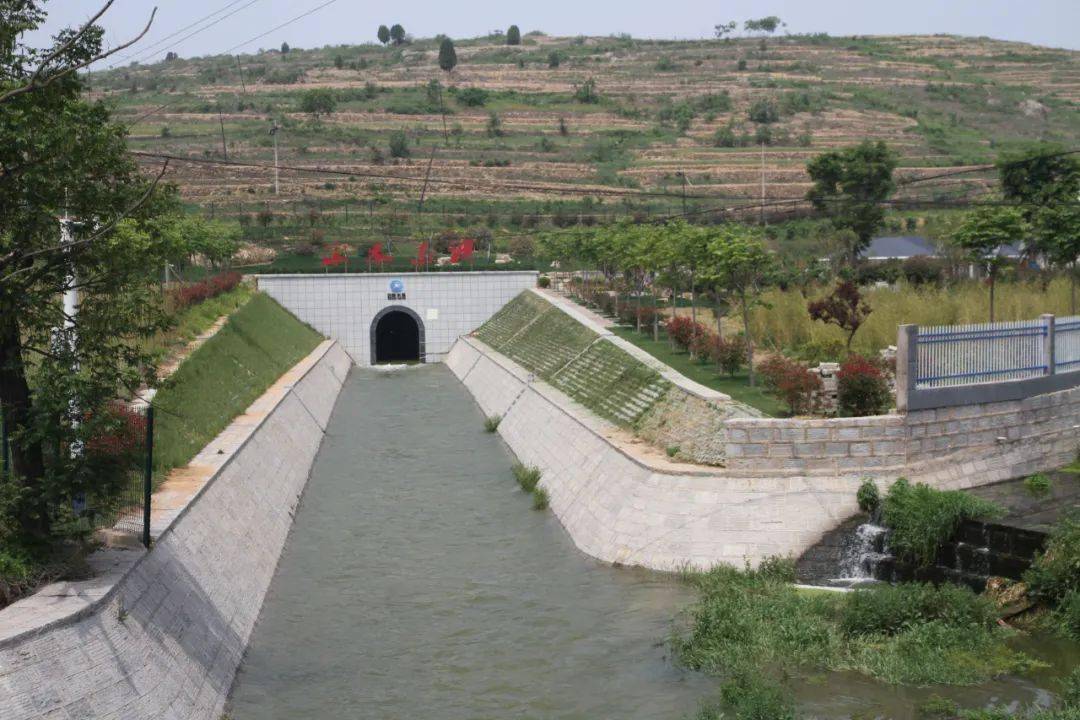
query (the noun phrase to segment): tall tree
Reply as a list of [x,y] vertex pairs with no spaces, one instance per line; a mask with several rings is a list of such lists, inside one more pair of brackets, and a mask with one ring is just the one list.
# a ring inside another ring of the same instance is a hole
[[506,32],[506,44],[513,46],[521,44],[521,33],[519,27],[516,25],[511,25]]
[[400,45],[404,43],[406,38],[406,32],[401,24],[393,24],[389,31],[390,37],[395,45]]
[[983,207],[967,214],[962,223],[953,234],[953,241],[968,253],[971,261],[983,268],[987,275],[989,287],[989,322],[995,322],[995,288],[997,275],[1004,263],[1004,259],[999,252],[1001,246],[1022,240],[1028,231],[1028,225],[1019,209],[1011,207]]
[[743,320],[749,383],[752,387],[755,383],[753,360],[754,347],[750,327],[750,310],[760,302],[760,298],[773,271],[774,259],[754,230],[745,226],[729,224],[721,227],[708,244],[711,281],[717,291],[739,304]]
[[[52,509],[69,505],[72,494],[101,480],[80,471],[79,454],[55,451],[85,441],[101,413],[94,413],[122,387],[135,385],[147,376],[153,360],[136,343],[165,325],[154,279],[166,257],[177,257],[177,237],[155,219],[164,201],[153,197],[155,183],[145,180],[127,152],[124,126],[112,123],[105,105],[84,101],[76,70],[103,55],[101,29],[92,25],[58,34],[55,46],[42,51],[21,44],[20,33],[40,27],[46,17],[38,2],[16,2],[0,7],[0,118],[0,411],[10,433],[15,490],[4,495],[17,498],[14,515],[23,534],[41,540],[49,535]],[[78,289],[78,317],[68,317],[59,301],[62,292]],[[63,242],[59,224],[70,215],[70,238]]]
[[998,169],[1004,197],[1021,205],[1027,221],[1031,222],[1040,208],[1052,203],[1065,201],[1074,202],[1080,194],[1080,160],[1059,146],[1047,144],[1043,144],[1020,151],[1002,154],[998,162]]
[[1077,315],[1077,299],[1076,295],[1078,263],[1080,259],[1080,207],[1073,202],[1050,205],[1040,208],[1033,218],[1034,231],[1040,248],[1045,252],[1050,261],[1067,271],[1070,281],[1070,315]]
[[442,40],[440,44],[438,56],[438,63],[440,68],[448,73],[452,71],[457,63],[456,51],[453,43],[451,39],[447,37]]
[[390,31],[388,27],[384,24],[383,24],[378,27],[377,33],[377,37],[380,43],[385,46],[390,42],[391,38]]
[[331,114],[336,110],[337,104],[337,98],[335,92],[329,88],[314,88],[304,92],[302,96],[300,105],[303,112],[313,115],[317,121],[321,115],[327,115]]
[[848,251],[848,261],[853,265],[857,263],[859,255],[869,244],[884,221],[884,203],[895,190],[893,172],[897,165],[897,156],[881,141],[865,141],[856,146],[821,154],[809,162],[806,169],[814,184],[806,196],[819,211],[831,219],[835,227],[854,231],[854,241]]
[[289,53],[291,49],[287,42],[282,42],[280,49],[280,53],[284,55]]
[[738,25],[737,21],[730,21],[730,22],[718,24],[714,26],[715,37],[719,39],[728,39],[733,32],[737,29]]

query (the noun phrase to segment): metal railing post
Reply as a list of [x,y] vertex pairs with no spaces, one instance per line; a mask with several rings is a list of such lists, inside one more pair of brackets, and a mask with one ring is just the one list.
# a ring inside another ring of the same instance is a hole
[[918,334],[918,325],[907,324],[898,326],[896,361],[896,394],[897,412],[906,413],[909,407],[911,393],[915,390],[918,376],[917,350]]
[[146,444],[143,495],[143,520],[142,543],[148,549],[151,543],[150,530],[153,463],[154,423],[154,406],[148,403],[146,411]]
[[1040,316],[1045,326],[1044,345],[1044,355],[1046,362],[1046,375],[1052,375],[1056,374],[1056,322],[1054,314],[1044,314]]

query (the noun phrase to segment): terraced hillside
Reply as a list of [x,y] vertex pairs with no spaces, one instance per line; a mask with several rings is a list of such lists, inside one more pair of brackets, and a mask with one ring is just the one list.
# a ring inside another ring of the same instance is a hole
[[[282,125],[278,135],[283,165],[328,168],[337,172],[283,172],[280,194],[274,194],[272,170],[174,161],[169,173],[187,199],[219,215],[240,216],[254,239],[415,237],[447,227],[485,226],[508,233],[608,220],[617,216],[699,209],[802,197],[808,185],[803,166],[818,152],[869,138],[885,140],[902,155],[901,178],[922,178],[991,161],[1004,146],[1028,140],[1049,140],[1075,146],[1080,134],[1080,53],[998,41],[947,36],[850,38],[810,36],[722,41],[644,41],[627,37],[559,38],[529,33],[521,46],[506,46],[501,36],[456,41],[459,65],[449,74],[438,69],[434,39],[387,47],[374,44],[178,60],[115,69],[91,76],[92,93],[108,98],[130,125],[132,149],[215,162],[222,159],[265,166],[273,163],[272,120]],[[992,175],[977,172],[906,186],[900,197],[924,199],[960,198],[983,192]],[[333,112],[305,113],[305,97],[320,87],[333,92]]]

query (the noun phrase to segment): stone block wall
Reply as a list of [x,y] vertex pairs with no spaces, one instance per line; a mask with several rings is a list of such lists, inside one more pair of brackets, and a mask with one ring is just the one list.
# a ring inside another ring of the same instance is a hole
[[797,419],[732,419],[727,421],[726,468],[760,474],[772,474],[778,471],[816,475],[878,474],[902,469],[906,460],[905,444],[906,430],[903,417],[893,415],[860,418]]
[[6,720],[38,720],[68,718],[218,720],[238,666],[259,613],[335,401],[352,362],[338,344],[324,343],[313,354],[322,354],[249,436],[240,448],[125,576],[86,612],[0,642],[0,716]]

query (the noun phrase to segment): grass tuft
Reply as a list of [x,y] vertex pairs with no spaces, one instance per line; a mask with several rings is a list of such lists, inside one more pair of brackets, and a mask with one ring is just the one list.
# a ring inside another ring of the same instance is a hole
[[497,430],[501,421],[501,416],[496,415],[492,415],[485,418],[484,423],[484,428],[487,433],[495,433]]
[[1028,493],[1034,497],[1042,497],[1050,493],[1052,486],[1052,482],[1050,477],[1043,473],[1037,473],[1024,478],[1023,485]]
[[540,469],[534,466],[527,466],[521,463],[515,463],[512,468],[514,476],[520,487],[526,492],[531,493],[537,486],[542,474]]
[[546,489],[538,485],[537,485],[531,490],[532,500],[532,506],[534,510],[544,510],[548,508],[550,503],[550,496]]

